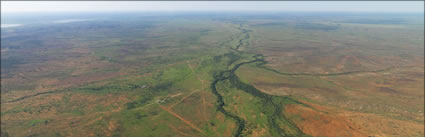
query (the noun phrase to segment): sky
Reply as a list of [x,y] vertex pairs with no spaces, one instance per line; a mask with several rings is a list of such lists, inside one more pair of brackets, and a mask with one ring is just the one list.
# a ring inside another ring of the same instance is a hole
[[86,2],[78,1],[1,1],[1,12],[85,12],[136,11],[325,11],[360,12],[424,12],[424,1],[355,1],[261,1],[183,1],[84,1]]

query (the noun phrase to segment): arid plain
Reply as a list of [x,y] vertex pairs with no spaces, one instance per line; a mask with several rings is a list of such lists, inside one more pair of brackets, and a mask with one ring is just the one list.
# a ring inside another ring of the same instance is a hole
[[1,136],[19,137],[36,136],[153,136],[157,137],[174,136],[206,136],[217,137],[240,136],[263,137],[278,136],[377,137],[424,136],[424,24],[423,15],[409,14],[384,14],[280,13],[211,13],[193,14],[183,13],[175,15],[161,14],[143,15],[139,13],[129,13],[120,16],[104,15],[73,22],[26,25],[1,29]]

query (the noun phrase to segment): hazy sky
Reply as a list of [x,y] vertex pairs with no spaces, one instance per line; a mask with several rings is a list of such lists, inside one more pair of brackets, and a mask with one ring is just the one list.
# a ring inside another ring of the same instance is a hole
[[406,2],[398,1],[327,1],[318,1],[314,2],[308,1],[267,1],[263,2],[255,1],[91,1],[87,2],[75,1],[34,1],[30,2],[20,1],[1,1],[1,12],[31,12],[38,11],[36,12],[69,11],[245,11],[249,10],[260,11],[349,11],[372,12],[424,12],[424,1],[410,1]]

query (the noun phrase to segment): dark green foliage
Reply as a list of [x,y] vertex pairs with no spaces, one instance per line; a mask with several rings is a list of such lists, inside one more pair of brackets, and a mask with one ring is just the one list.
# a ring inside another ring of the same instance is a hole
[[2,130],[1,133],[1,137],[10,137],[8,133],[8,132]]
[[145,105],[150,101],[153,99],[154,95],[153,94],[155,93],[151,93],[148,91],[149,92],[144,92],[146,93],[142,95],[140,99],[130,102],[126,104],[127,108],[127,109],[131,110],[129,109],[135,109],[133,108],[139,107]]
[[[263,54],[269,56],[272,61],[294,64],[291,58],[296,57],[295,61],[302,61],[306,55],[312,58],[319,57],[325,53],[336,53],[342,49],[349,53],[347,62],[356,57],[361,61],[368,56],[351,56],[361,51],[361,44],[354,42],[345,43],[346,38],[362,40],[358,35],[367,37],[375,35],[357,34],[356,29],[366,26],[365,30],[372,32],[378,30],[385,31],[387,26],[401,30],[402,25],[358,25],[362,24],[383,24],[383,20],[346,20],[350,18],[337,18],[325,21],[322,16],[318,17],[301,15],[294,16],[278,15],[224,17],[223,15],[213,17],[213,23],[209,16],[207,21],[203,21],[196,17],[196,23],[192,23],[191,16],[180,18],[174,16],[126,18],[120,14],[107,20],[98,20],[65,24],[55,24],[50,27],[30,26],[18,27],[9,32],[3,31],[2,34],[8,34],[2,41],[2,72],[13,71],[22,64],[29,64],[24,66],[25,76],[31,78],[25,81],[35,81],[39,79],[48,81],[45,86],[43,81],[26,84],[18,82],[4,84],[1,91],[8,96],[15,90],[30,90],[39,85],[48,88],[57,86],[47,84],[73,77],[68,84],[83,83],[88,79],[79,76],[106,76],[105,79],[85,85],[78,85],[68,89],[34,93],[1,101],[8,105],[22,104],[13,102],[40,95],[70,91],[68,95],[74,94],[83,95],[89,94],[95,98],[89,101],[80,101],[78,97],[64,96],[60,103],[42,104],[36,108],[17,106],[2,113],[2,115],[12,115],[22,113],[35,115],[54,110],[59,115],[52,121],[42,119],[21,124],[30,127],[51,126],[60,119],[71,119],[76,117],[84,120],[95,116],[102,119],[88,126],[89,131],[79,127],[87,121],[72,120],[71,125],[84,132],[69,131],[76,136],[86,133],[93,133],[93,136],[106,136],[104,131],[108,126],[109,122],[113,122],[115,128],[111,136],[171,136],[176,133],[169,126],[179,126],[184,123],[163,111],[159,106],[167,106],[181,100],[172,110],[201,128],[205,135],[200,135],[197,131],[186,128],[181,131],[194,136],[217,136],[233,127],[233,136],[251,136],[255,131],[266,129],[266,136],[307,136],[292,122],[293,118],[285,115],[285,105],[296,104],[311,107],[290,96],[276,96],[264,93],[251,84],[251,80],[275,80],[281,77],[268,77],[274,73],[268,73],[257,79],[250,76],[236,75],[236,71],[242,66],[251,63],[250,67],[256,67],[284,75],[289,75],[288,80],[298,80],[296,76],[317,78],[323,76],[331,76],[362,73],[357,69],[346,72],[331,72],[324,74],[315,74],[301,73],[306,71],[296,70],[292,73],[285,73],[293,70],[276,63],[268,67]],[[216,99],[215,108],[217,112],[201,111],[208,113],[205,121],[198,119],[197,114],[191,117],[187,114],[198,108],[200,98],[204,97],[210,103],[210,96],[197,91],[204,91],[207,83]],[[53,136],[68,135],[67,131],[58,131],[46,132],[34,129],[34,133],[26,133],[30,135],[40,131],[40,136]],[[72,68],[72,65],[61,63],[65,59],[72,63],[79,62],[88,66]],[[256,68],[244,68],[242,74],[263,72]],[[423,39],[411,34],[408,39],[414,39],[419,43],[423,43]],[[2,78],[13,78],[19,73],[2,74]],[[19,128],[5,127],[9,133],[16,133]],[[311,83],[301,81],[295,85],[302,87]],[[52,96],[40,96],[40,100],[45,102]],[[387,24],[402,24],[396,20],[389,20]],[[37,47],[41,48],[40,52],[24,49]],[[44,71],[53,71],[35,77],[31,77]],[[4,125],[13,125],[14,119],[10,120]],[[112,102],[103,104],[89,104],[95,102]],[[353,35],[348,36],[346,30],[350,29]],[[58,64],[49,65],[49,62],[61,62]],[[125,75],[115,76],[115,71]],[[10,136],[4,131],[0,136]],[[327,39],[323,39],[320,34],[325,34]],[[221,113],[227,118],[222,121]],[[377,43],[374,48],[381,49]],[[307,55],[303,52],[314,51]],[[99,59],[95,63],[90,59]],[[110,99],[119,94],[119,98]],[[336,31],[326,33],[319,31]],[[323,46],[331,44],[331,48]],[[293,55],[287,54],[278,55],[289,52]],[[285,78],[281,83],[287,83]],[[322,88],[327,91],[332,88]],[[95,108],[90,111],[85,108]],[[91,64],[95,64],[93,71]],[[415,43],[407,45],[419,45]],[[281,87],[287,85],[275,85]],[[231,125],[234,121],[236,126]],[[334,55],[343,57],[339,54]]]
[[[301,103],[299,102],[294,102],[293,99],[288,98],[290,97],[283,97],[270,95],[262,92],[250,85],[245,83],[241,82],[237,76],[234,76],[229,79],[231,84],[237,88],[242,90],[256,97],[258,97],[262,99],[262,107],[261,107],[264,114],[267,115],[270,129],[273,129],[275,133],[279,134],[281,136],[305,136],[303,132],[290,120],[280,113],[283,111],[283,107],[288,103]],[[283,121],[288,124],[283,125],[289,127],[292,131],[288,131],[279,127],[281,126],[276,122],[279,120]],[[295,135],[294,133],[295,130]]]
[[[283,115],[281,114],[282,110],[285,105],[285,102],[291,102],[289,101],[284,101],[288,98],[269,95],[262,92],[250,85],[242,82],[239,79],[235,74],[235,71],[241,66],[245,64],[253,63],[258,62],[263,65],[266,63],[263,58],[265,57],[261,54],[257,54],[253,56],[254,60],[239,63],[234,65],[231,69],[218,72],[214,73],[214,79],[211,85],[211,89],[213,93],[217,98],[217,110],[223,113],[227,117],[231,118],[236,121],[238,127],[234,133],[235,137],[243,136],[242,132],[247,130],[246,124],[245,120],[230,112],[224,109],[225,103],[223,100],[223,96],[218,92],[216,87],[217,83],[221,81],[230,80],[231,86],[235,87],[261,99],[262,103],[262,109],[263,113],[267,115],[269,128],[272,129],[271,134],[279,136],[306,136],[295,124]],[[233,64],[238,60],[242,60],[242,56],[237,56],[232,52],[220,56],[214,57],[214,61],[221,61],[224,57],[231,58],[227,63],[227,67]],[[244,38],[240,39],[238,44],[233,50],[243,54],[244,52],[238,50],[240,46],[242,46],[244,40],[249,39],[249,30],[243,29],[241,24],[238,30],[241,30],[245,36]],[[281,121],[280,123],[284,123],[284,126],[289,128],[282,129],[279,123]]]
[[110,84],[112,85],[96,86],[90,85],[88,86],[77,88],[76,91],[80,91],[92,93],[107,93],[114,92],[127,91],[136,89],[142,87],[138,85],[129,84],[125,85],[114,85]]
[[161,91],[169,89],[171,86],[172,88],[173,83],[171,82],[167,82],[159,84],[158,84],[153,87],[149,88],[152,90],[157,91]]
[[135,116],[135,118],[140,120],[141,119],[148,116],[148,115],[143,114],[139,113],[136,113]]
[[227,58],[229,58],[229,61],[227,62],[227,66],[229,66],[235,62],[236,61],[241,59],[241,56],[239,56],[233,53],[233,52],[229,52],[231,53],[227,53],[223,55]]

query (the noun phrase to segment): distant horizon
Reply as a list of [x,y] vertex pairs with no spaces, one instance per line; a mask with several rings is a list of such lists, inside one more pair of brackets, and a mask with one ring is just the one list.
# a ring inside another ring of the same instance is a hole
[[197,11],[193,10],[189,10],[185,11],[181,10],[179,11],[57,11],[53,12],[47,11],[24,11],[20,12],[12,11],[2,11],[2,13],[48,13],[52,14],[63,13],[247,13],[251,12],[260,13],[281,13],[285,12],[290,13],[298,13],[302,12],[309,13],[425,13],[424,11],[404,11],[406,12],[400,11],[300,11],[271,11],[262,11],[250,10],[230,11],[203,11],[201,10]]
[[1,12],[1,15],[6,15],[6,16],[11,14],[16,15],[22,14],[23,15],[46,14],[46,15],[51,14],[49,15],[70,14],[80,14],[84,13],[93,14],[121,14],[142,13],[155,13],[176,14],[185,14],[183,13],[192,14],[198,14],[219,13],[228,13],[249,14],[268,14],[289,13],[287,14],[294,13],[319,14],[425,14],[425,12],[414,12],[388,11],[384,11],[380,12],[376,11],[262,11],[244,10],[242,11],[61,11],[57,12],[41,11],[29,12],[31,11],[17,12]]
[[195,16],[226,16],[230,15],[249,16],[289,16],[293,15],[298,16],[342,16],[393,16],[414,17],[424,16],[424,13],[416,12],[355,12],[343,11],[339,12],[335,11],[322,11],[318,12],[306,11],[257,11],[259,12],[251,11],[198,11],[200,12],[192,11],[102,11],[82,11],[78,12],[17,12],[1,13],[2,17],[1,23],[3,28],[13,27],[17,27],[29,24],[48,23],[60,22],[63,20],[92,20],[96,18],[99,19],[106,19],[110,17],[125,17],[129,16],[152,17],[167,17],[172,16],[176,17]]
[[379,13],[424,13],[424,1],[86,1],[82,2],[68,1],[10,1],[3,2],[2,0],[1,5],[1,13],[17,13],[40,12],[113,12],[356,12]]
[[266,15],[264,16],[286,15],[298,15],[303,16],[307,15],[318,16],[360,16],[378,15],[387,16],[395,15],[418,16],[424,16],[425,12],[378,12],[344,11],[286,11],[69,11],[55,12],[40,11],[36,12],[1,12],[2,17],[1,24],[22,24],[21,22],[22,20],[27,21],[28,19],[32,20],[34,19],[39,20],[40,16],[59,19],[84,19],[87,17],[99,17],[128,15],[131,16],[186,16],[186,15],[190,16],[205,15],[203,16],[213,15],[217,16],[221,14],[226,15],[232,15],[253,16],[251,15],[257,16]]

